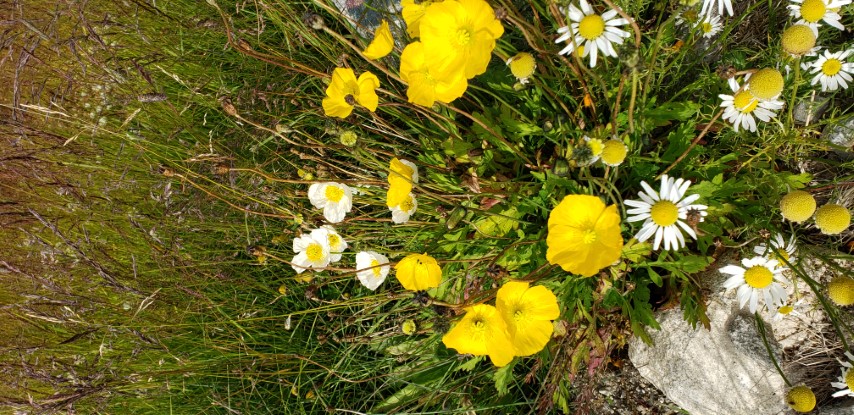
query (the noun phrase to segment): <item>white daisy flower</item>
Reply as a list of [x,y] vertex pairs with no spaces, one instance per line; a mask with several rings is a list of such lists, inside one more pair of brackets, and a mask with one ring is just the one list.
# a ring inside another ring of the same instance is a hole
[[330,263],[338,262],[342,257],[342,252],[347,249],[348,245],[347,243],[333,227],[329,225],[325,225],[317,229],[316,229],[311,232],[311,237],[317,240],[321,240],[326,239],[330,249]]
[[410,193],[406,199],[398,205],[391,208],[390,209],[392,213],[392,219],[395,224],[400,224],[405,223],[409,220],[411,216],[417,209],[417,201],[414,194]]
[[616,27],[629,24],[629,21],[623,18],[615,18],[619,14],[614,10],[610,10],[600,15],[596,13],[586,0],[580,0],[580,9],[571,4],[565,11],[571,22],[570,26],[564,26],[557,30],[561,35],[554,43],[567,42],[567,45],[558,53],[563,55],[570,54],[577,48],[583,48],[582,57],[590,56],[590,64],[591,68],[596,66],[599,51],[605,56],[618,57],[612,43],[622,44],[624,38],[631,37],[630,33]]
[[698,25],[705,38],[711,38],[718,34],[722,28],[722,24],[720,19],[717,15],[713,16],[706,15],[703,19]]
[[700,22],[700,16],[695,8],[688,8],[676,14],[675,23],[676,25],[693,27]]
[[640,231],[634,236],[638,241],[643,242],[655,235],[653,249],[657,251],[663,240],[663,250],[678,250],[686,245],[682,230],[686,231],[692,238],[697,239],[695,231],[685,221],[689,213],[698,215],[701,222],[707,214],[705,205],[693,204],[700,196],[696,194],[685,196],[687,190],[691,182],[682,178],[676,179],[664,175],[661,179],[661,187],[660,192],[656,192],[645,182],[640,182],[644,190],[637,195],[643,200],[625,200],[624,204],[633,208],[626,211],[628,215],[634,215],[627,218],[628,222],[644,221]]
[[754,247],[754,253],[761,256],[764,256],[769,259],[775,259],[782,264],[783,264],[782,258],[791,263],[795,260],[796,244],[795,234],[790,237],[789,241],[785,241],[782,234],[777,233],[769,240],[769,244],[761,243]]
[[331,182],[312,184],[309,189],[308,194],[310,201],[315,208],[322,208],[325,219],[332,223],[337,223],[342,221],[347,213],[351,211],[352,207],[352,191],[349,186],[343,184]]
[[731,0],[704,0],[703,5],[701,9],[701,14],[706,15],[711,15],[713,12],[713,5],[717,2],[717,15],[724,15],[724,7],[730,16],[734,16],[733,6]]
[[[318,235],[313,232],[309,235],[301,235],[293,241],[293,251],[298,254],[292,259],[292,266],[298,274],[310,268],[325,268],[330,262],[330,248],[328,242],[328,238],[323,235]],[[322,236],[317,239],[313,236]]]
[[752,132],[755,132],[757,128],[756,122],[753,117],[753,114],[762,121],[767,122],[776,117],[776,111],[780,109],[784,106],[784,102],[777,100],[761,100],[757,98],[750,92],[740,87],[734,78],[729,78],[728,84],[735,95],[730,95],[720,94],[719,97],[723,100],[721,105],[725,110],[722,117],[727,121],[733,124],[733,128],[737,132],[740,127]]
[[852,366],[854,366],[854,355],[848,352],[845,352],[846,357],[849,358],[847,362],[839,361],[843,367],[841,376],[838,378],[838,382],[831,382],[831,386],[841,389],[832,395],[834,397],[840,397],[845,396],[854,397],[854,370],[852,370]]
[[775,309],[771,317],[775,321],[779,321],[790,316],[793,317],[802,315],[800,310],[804,305],[804,299],[801,299],[793,304],[786,304],[782,305]]
[[848,50],[831,53],[826,50],[816,61],[809,65],[812,68],[811,71],[815,75],[810,84],[814,85],[820,82],[822,86],[822,91],[836,91],[840,86],[844,89],[848,89],[848,83],[852,81],[852,75],[854,75],[854,63],[846,61],[848,57],[854,50],[853,48]]
[[374,251],[362,251],[356,254],[356,269],[361,271],[357,271],[357,277],[364,286],[372,291],[377,289],[380,284],[385,280],[390,270],[389,262],[387,257]]
[[758,308],[758,299],[762,296],[768,308],[777,307],[787,302],[787,292],[779,282],[787,284],[791,283],[781,274],[788,268],[780,268],[777,260],[758,256],[753,258],[746,258],[741,261],[743,266],[729,265],[721,268],[718,272],[731,275],[723,284],[727,291],[737,288],[737,298],[741,307],[749,303],[749,311],[754,314]]
[[840,7],[850,4],[852,0],[791,0],[792,4],[787,6],[790,16],[799,19],[795,24],[803,24],[809,26],[817,36],[818,34],[818,27],[821,26],[821,21],[840,30],[845,30],[844,26],[840,23],[841,16],[837,13]]

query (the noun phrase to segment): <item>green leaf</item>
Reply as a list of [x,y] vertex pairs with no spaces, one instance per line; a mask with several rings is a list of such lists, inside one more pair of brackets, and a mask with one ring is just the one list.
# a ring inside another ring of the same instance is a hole
[[638,242],[633,239],[623,246],[622,252],[622,256],[632,263],[637,263],[650,256],[652,252],[652,245],[647,242]]
[[509,391],[509,386],[513,378],[513,368],[518,360],[515,359],[507,365],[497,369],[493,377],[498,396],[502,396],[506,395]]
[[512,230],[518,228],[519,224],[518,219],[522,216],[514,206],[510,208],[502,211],[497,215],[492,215],[479,219],[473,223],[476,228],[479,232],[475,237],[491,236],[496,237],[500,237],[505,235]]
[[469,372],[473,370],[484,358],[484,356],[475,356],[467,361],[456,368],[457,371],[461,370]]
[[700,106],[696,103],[689,101],[684,102],[672,102],[666,103],[648,110],[643,113],[644,117],[649,119],[659,126],[668,124],[668,121],[675,120],[686,120],[697,112]]
[[663,283],[663,280],[660,274],[657,273],[653,268],[649,267],[647,267],[648,274],[650,278],[657,286],[661,287]]

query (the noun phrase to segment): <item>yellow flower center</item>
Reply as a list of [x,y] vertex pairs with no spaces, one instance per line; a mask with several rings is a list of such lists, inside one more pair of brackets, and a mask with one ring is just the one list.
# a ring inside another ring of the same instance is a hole
[[373,267],[372,270],[373,275],[375,278],[379,278],[381,274],[381,270],[379,266],[381,264],[375,259],[373,259],[370,264],[371,267]]
[[477,336],[482,335],[486,328],[486,322],[479,318],[476,318],[472,320],[471,327],[472,330],[474,335]]
[[674,203],[666,200],[662,200],[657,202],[652,206],[650,214],[653,222],[657,225],[664,227],[674,225],[678,218],[678,208]]
[[308,259],[312,262],[316,262],[320,261],[323,257],[323,250],[320,244],[316,243],[311,243],[307,248],[305,252]]
[[801,15],[804,20],[808,22],[813,23],[817,22],[824,17],[826,10],[826,6],[823,0],[805,0],[802,4],[800,9]]
[[336,186],[328,185],[325,189],[325,196],[328,201],[336,203],[342,199],[344,194],[344,190]]
[[601,158],[604,163],[612,166],[621,164],[625,159],[627,155],[627,148],[623,142],[616,140],[608,140],[604,143]]
[[513,314],[513,317],[515,321],[525,320],[525,314],[523,310],[521,309],[516,309]]
[[780,249],[776,256],[780,261],[781,263],[785,263],[791,260],[790,259],[789,253],[784,250]]
[[741,91],[736,94],[733,99],[735,108],[743,113],[750,113],[758,106],[759,100],[754,97],[749,91]]
[[413,209],[414,205],[414,202],[412,196],[407,196],[407,198],[403,200],[399,206],[400,210],[405,211],[403,212],[408,212]]
[[529,53],[523,53],[525,52],[517,54],[514,58],[511,59],[509,64],[511,72],[517,79],[525,79],[531,76],[536,68],[536,63],[534,57]]
[[749,78],[748,85],[749,92],[755,97],[761,99],[772,99],[779,95],[782,91],[784,86],[784,80],[782,74],[774,68],[763,68],[756,72]]
[[711,22],[703,22],[701,26],[701,28],[704,33],[708,33],[712,32],[713,28]]
[[784,218],[793,222],[802,222],[810,218],[816,209],[816,201],[810,193],[800,190],[796,190],[789,193],[782,198],[780,204],[781,213]]
[[681,14],[684,21],[691,22],[695,22],[699,19],[699,15],[697,11],[694,9],[690,9]]
[[842,67],[842,62],[837,59],[832,58],[826,60],[822,65],[821,69],[822,73],[826,76],[831,76],[835,75],[841,71]]
[[757,289],[762,289],[767,287],[773,282],[773,273],[765,266],[758,265],[752,267],[745,272],[744,275],[745,282],[751,287]]
[[339,235],[335,234],[329,234],[328,237],[328,241],[331,248],[336,249],[338,248],[341,242],[341,239]]
[[583,239],[582,238],[583,243],[588,245],[593,243],[597,240],[597,236],[596,232],[592,229],[589,229],[584,232]]
[[787,394],[787,402],[790,407],[797,412],[802,413],[810,412],[815,408],[816,400],[815,395],[809,387],[802,385],[792,388]]
[[793,310],[793,306],[789,305],[784,305],[786,306],[779,307],[777,311],[780,314],[786,315],[790,314]]
[[854,391],[854,370],[850,369],[849,367],[845,376],[845,382],[849,390]]
[[602,154],[604,147],[604,143],[599,139],[590,139],[587,143],[594,157],[600,156]]
[[471,40],[471,32],[465,28],[461,28],[457,30],[456,37],[456,43],[460,46],[465,46],[469,44]]
[[843,205],[829,203],[817,209],[815,216],[815,223],[822,233],[829,235],[836,235],[847,229],[850,224],[851,218],[850,212]]
[[802,24],[796,24],[786,29],[783,33],[781,43],[784,50],[788,53],[792,55],[798,56],[808,52],[815,46],[816,40],[816,36],[810,27]]
[[588,40],[593,40],[601,36],[605,28],[605,21],[600,15],[592,14],[584,17],[579,24],[579,34],[584,38]]

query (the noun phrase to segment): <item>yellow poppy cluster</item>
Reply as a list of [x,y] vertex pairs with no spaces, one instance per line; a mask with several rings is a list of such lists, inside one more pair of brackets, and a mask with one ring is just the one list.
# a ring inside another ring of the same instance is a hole
[[548,288],[541,286],[530,287],[528,282],[509,281],[498,290],[496,298],[496,305],[480,304],[467,307],[465,316],[442,338],[444,344],[460,353],[478,356],[487,355],[495,366],[505,366],[516,356],[529,356],[542,350],[548,342],[554,330],[552,320],[559,317],[560,312],[555,295]]
[[408,84],[407,95],[409,102],[430,107],[436,101],[448,103],[461,96],[467,88],[467,80],[485,72],[497,39],[503,34],[504,28],[495,16],[494,11],[485,0],[462,0],[428,1],[403,0],[402,13],[409,36],[420,39],[406,46],[401,56],[400,73],[402,80]]

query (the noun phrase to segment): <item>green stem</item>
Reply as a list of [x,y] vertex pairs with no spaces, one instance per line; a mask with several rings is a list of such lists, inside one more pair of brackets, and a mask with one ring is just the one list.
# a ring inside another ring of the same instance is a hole
[[764,345],[769,356],[776,369],[788,387],[792,386],[780,367],[767,339],[765,325],[758,312],[757,311],[754,315],[758,330],[761,337]]

